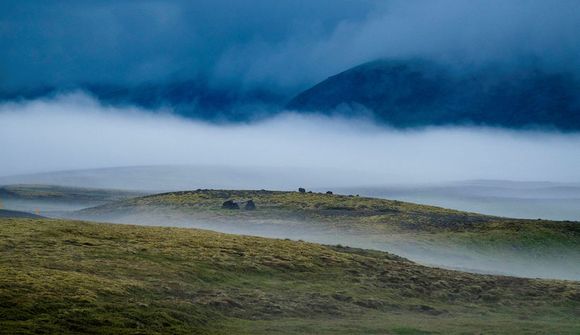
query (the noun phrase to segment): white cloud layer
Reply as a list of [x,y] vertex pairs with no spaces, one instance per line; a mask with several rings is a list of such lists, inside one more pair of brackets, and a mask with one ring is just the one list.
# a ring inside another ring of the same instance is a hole
[[326,169],[337,177],[355,184],[363,180],[376,180],[377,184],[397,182],[433,182],[469,179],[496,179],[580,182],[580,134],[568,134],[534,131],[512,131],[487,128],[450,127],[403,131],[380,127],[367,120],[306,115],[286,114],[257,123],[230,125],[216,125],[178,118],[167,112],[152,113],[134,108],[121,109],[103,106],[86,95],[79,93],[48,99],[0,105],[0,176],[59,170],[121,166],[170,164],[209,165],[236,167],[287,167]]

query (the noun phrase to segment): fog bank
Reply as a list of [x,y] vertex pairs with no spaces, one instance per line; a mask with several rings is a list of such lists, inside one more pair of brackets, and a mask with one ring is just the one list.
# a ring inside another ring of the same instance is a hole
[[388,182],[427,182],[474,179],[496,179],[580,182],[580,134],[563,134],[547,131],[514,131],[485,128],[453,127],[403,131],[378,127],[367,119],[284,114],[267,120],[248,124],[209,124],[179,118],[171,115],[169,111],[147,112],[134,108],[118,108],[104,107],[86,95],[79,93],[50,99],[0,105],[0,142],[2,146],[0,176],[60,170],[140,165],[198,165],[211,166],[316,169],[337,180],[342,180],[341,185],[375,185]]

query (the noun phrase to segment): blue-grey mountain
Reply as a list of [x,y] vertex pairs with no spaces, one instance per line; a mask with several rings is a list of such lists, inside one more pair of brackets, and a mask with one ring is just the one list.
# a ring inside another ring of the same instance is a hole
[[333,76],[297,95],[288,105],[291,110],[328,113],[352,113],[358,110],[369,110],[378,121],[397,127],[409,127],[443,125],[478,125],[514,128],[554,128],[564,130],[580,130],[580,85],[578,79],[569,72],[550,71],[537,65],[504,66],[498,65],[473,68],[461,68],[418,60],[378,60],[355,67]]

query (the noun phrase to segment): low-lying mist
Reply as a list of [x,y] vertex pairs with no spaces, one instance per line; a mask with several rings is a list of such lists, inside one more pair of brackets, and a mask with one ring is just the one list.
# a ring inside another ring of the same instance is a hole
[[82,211],[74,213],[66,213],[64,217],[78,218],[100,222],[204,229],[232,234],[256,236],[271,238],[300,240],[330,245],[342,245],[358,248],[371,249],[389,252],[409,259],[420,264],[477,273],[482,273],[534,278],[580,280],[580,267],[570,265],[578,254],[576,250],[564,249],[556,256],[552,253],[540,256],[527,250],[514,250],[500,249],[483,251],[445,242],[426,241],[411,234],[382,234],[375,236],[330,226],[322,222],[301,217],[282,217],[278,219],[237,218],[227,216],[209,219],[203,216],[192,213],[185,215],[178,210],[169,210],[162,208],[149,208],[148,211],[84,216]]
[[[52,98],[0,105],[1,176],[49,171],[143,165],[171,165],[226,166],[236,168],[260,167],[294,169],[298,173],[303,169],[321,170],[331,185],[371,185],[393,183],[433,182],[472,179],[499,179],[580,182],[580,134],[563,134],[552,131],[531,130],[523,131],[475,127],[444,127],[413,130],[400,130],[381,127],[364,117],[350,118],[286,113],[263,121],[243,124],[212,124],[183,119],[172,115],[170,110],[146,111],[135,108],[118,108],[103,106],[87,95],[79,93]],[[283,185],[284,180],[277,180],[278,186]],[[296,187],[294,180],[288,187]],[[331,183],[332,179],[341,183]]]

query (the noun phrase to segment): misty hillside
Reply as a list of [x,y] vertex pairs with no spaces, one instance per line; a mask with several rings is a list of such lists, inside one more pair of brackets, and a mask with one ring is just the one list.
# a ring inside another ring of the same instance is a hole
[[[158,194],[118,201],[70,213],[67,217],[86,220],[147,225],[158,225],[210,229],[223,232],[267,237],[301,239],[312,242],[330,244],[342,243],[351,246],[387,251],[426,264],[476,272],[497,273],[520,276],[580,280],[580,225],[576,222],[566,222],[501,218],[391,200],[321,193],[282,192],[277,191],[197,190]],[[239,203],[239,209],[224,208],[224,202],[230,200]],[[245,210],[245,204],[251,198],[256,208],[252,210]]]
[[369,109],[378,120],[397,127],[406,127],[440,125],[480,125],[524,128],[537,126],[567,130],[580,130],[580,85],[578,80],[568,73],[550,72],[534,65],[522,65],[515,67],[487,66],[476,69],[453,69],[430,61],[412,60],[381,60],[363,64],[331,77],[298,95],[289,102],[288,108],[302,111],[332,113],[349,113]]

